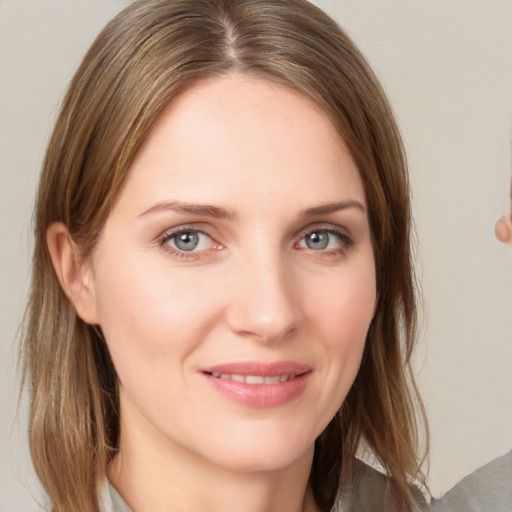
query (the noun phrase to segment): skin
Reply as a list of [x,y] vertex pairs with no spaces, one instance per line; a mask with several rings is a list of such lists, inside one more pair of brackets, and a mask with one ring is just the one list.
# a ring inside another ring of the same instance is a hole
[[495,234],[497,239],[501,242],[507,245],[512,246],[512,214],[509,207],[509,213],[503,216],[496,222],[495,229]]
[[[327,117],[309,99],[291,89],[252,77],[235,74],[200,82],[183,92],[163,111],[135,159],[125,183],[89,261],[80,260],[65,226],[57,223],[48,230],[48,244],[61,284],[85,322],[101,325],[119,377],[121,408],[121,449],[107,470],[111,481],[134,511],[243,510],[249,512],[316,511],[308,484],[315,440],[344,401],[359,369],[366,334],[374,314],[376,298],[375,266],[363,184],[350,154]],[[311,368],[303,392],[282,404],[262,407],[239,403],[218,390],[203,371],[205,367],[246,361],[266,363],[288,360]],[[179,251],[176,229],[189,238],[197,233],[199,244],[191,251]],[[205,205],[209,208],[183,208],[183,204]],[[328,242],[327,247],[316,244],[318,235]]]

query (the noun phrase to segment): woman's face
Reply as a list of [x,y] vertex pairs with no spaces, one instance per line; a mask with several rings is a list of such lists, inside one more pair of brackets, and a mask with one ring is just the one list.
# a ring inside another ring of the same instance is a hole
[[314,441],[341,406],[357,374],[376,301],[374,260],[364,189],[354,162],[327,117],[311,101],[293,90],[255,78],[236,74],[204,81],[186,90],[163,111],[138,154],[92,256],[90,267],[96,320],[104,333],[120,382],[122,442],[137,439],[160,450],[174,449],[234,470],[250,471],[282,468],[312,453]]

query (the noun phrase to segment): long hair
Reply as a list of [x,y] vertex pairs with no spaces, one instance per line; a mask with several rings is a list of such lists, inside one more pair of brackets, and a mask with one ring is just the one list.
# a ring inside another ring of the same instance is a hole
[[57,220],[65,224],[84,259],[91,253],[123,184],[132,160],[161,111],[181,90],[202,79],[237,71],[295,88],[316,103],[332,121],[354,158],[365,188],[377,271],[378,304],[368,335],[361,367],[351,391],[333,420],[317,440],[310,480],[316,501],[322,510],[330,510],[342,481],[350,478],[350,463],[362,441],[367,444],[384,467],[395,490],[398,511],[412,508],[409,482],[419,474],[417,404],[423,421],[423,410],[409,366],[415,340],[416,314],[415,287],[410,248],[411,221],[408,177],[402,141],[385,94],[370,67],[350,38],[325,13],[304,0],[139,0],[125,9],[104,28],[89,50],[69,86],[45,155],[36,202],[33,274],[23,336],[24,378],[31,394],[29,435],[32,458],[54,512],[98,509],[97,491],[105,476],[105,467],[117,451],[119,436],[119,403],[116,373],[99,329],[82,321],[61,288],[52,267],[46,241],[47,228]]

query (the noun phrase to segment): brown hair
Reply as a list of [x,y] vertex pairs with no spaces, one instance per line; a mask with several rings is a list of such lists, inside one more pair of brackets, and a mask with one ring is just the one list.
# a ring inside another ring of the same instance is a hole
[[375,317],[370,328],[360,371],[341,409],[317,441],[311,477],[314,497],[322,510],[329,510],[361,441],[365,441],[381,463],[394,486],[397,510],[413,508],[409,482],[419,475],[415,400],[425,420],[410,368],[415,335],[416,315],[415,289],[410,250],[410,210],[408,177],[402,142],[385,94],[363,56],[344,32],[327,15],[304,0],[141,0],[132,4],[109,23],[94,42],[70,84],[48,147],[40,180],[36,206],[34,266],[23,340],[25,380],[31,390],[30,443],[34,466],[56,512],[97,509],[98,484],[104,479],[106,465],[116,452],[119,435],[119,409],[116,374],[99,329],[82,321],[61,289],[53,270],[46,242],[47,229],[56,221],[64,222],[84,258],[92,251],[137,151],[160,112],[180,90],[198,80],[236,70],[295,88],[316,102],[331,119],[350,150],[360,172],[366,191],[377,271],[378,301]]

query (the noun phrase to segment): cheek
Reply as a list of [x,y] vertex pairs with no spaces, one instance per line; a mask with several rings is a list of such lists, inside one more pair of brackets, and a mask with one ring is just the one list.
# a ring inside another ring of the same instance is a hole
[[[331,386],[333,407],[336,410],[345,398],[356,376],[359,369],[369,327],[374,315],[376,300],[376,290],[375,273],[373,264],[366,264],[357,269],[349,269],[345,272],[341,272],[337,278],[330,281],[329,286],[324,286],[323,293],[316,293],[312,301],[316,315],[316,324],[322,333],[324,363],[327,369],[327,384]],[[373,263],[373,259],[368,260]]]
[[323,286],[317,287],[311,297],[311,308],[315,313],[317,319],[316,323],[326,331],[328,339],[332,342],[333,346],[341,348],[346,344],[350,345],[352,340],[357,345],[361,338],[365,338],[366,333],[375,311],[376,301],[376,277],[373,262],[373,257],[369,256],[362,261],[342,269],[335,275],[324,281]]
[[[164,372],[164,365],[177,364],[184,359],[195,347],[208,330],[215,317],[218,308],[214,301],[204,301],[204,294],[205,283],[194,280],[185,272],[167,268],[160,262],[135,254],[124,258],[115,265],[103,265],[98,268],[96,274],[96,293],[101,327],[120,377],[125,372],[142,371],[146,360],[157,373],[160,366]],[[113,261],[105,256],[101,261]]]

